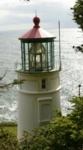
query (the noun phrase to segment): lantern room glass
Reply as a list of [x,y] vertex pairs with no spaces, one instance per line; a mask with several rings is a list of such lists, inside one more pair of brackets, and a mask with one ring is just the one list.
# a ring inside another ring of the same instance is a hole
[[31,47],[29,50],[30,62],[29,60],[30,65],[30,69],[40,70],[45,69],[46,69],[46,58],[45,54],[46,56],[45,52],[46,52],[45,48],[42,43],[33,43],[32,42]]
[[21,42],[21,48],[22,68],[23,71],[28,71],[32,72],[37,71],[48,71],[53,69],[54,67],[54,61],[55,63],[54,56],[54,41],[50,41],[52,42],[43,42],[35,43],[37,42],[33,43],[25,42],[26,43],[22,42],[24,43]]

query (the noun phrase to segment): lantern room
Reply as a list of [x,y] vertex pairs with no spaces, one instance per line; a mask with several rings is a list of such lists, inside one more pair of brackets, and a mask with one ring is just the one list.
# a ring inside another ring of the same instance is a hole
[[[54,69],[55,69],[55,65],[56,65],[55,61],[54,44],[55,40],[54,42],[55,37],[48,32],[43,29],[39,26],[40,21],[40,17],[39,19],[37,16],[33,18],[34,25],[33,28],[26,33],[22,35],[19,39],[21,42],[21,70],[19,71],[26,72],[38,72],[36,71],[42,72],[40,71],[48,72]],[[59,65],[57,69],[59,69],[60,66]]]

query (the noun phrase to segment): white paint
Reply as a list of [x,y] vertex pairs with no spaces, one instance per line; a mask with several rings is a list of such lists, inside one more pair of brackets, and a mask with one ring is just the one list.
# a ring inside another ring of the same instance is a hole
[[[16,72],[18,73],[18,78],[20,79],[24,79],[26,80],[23,84],[18,86],[19,97],[18,106],[18,139],[20,139],[24,130],[29,132],[32,133],[32,129],[36,128],[41,125],[45,125],[46,124],[53,118],[54,114],[53,108],[57,108],[61,110],[60,97],[60,88],[59,75],[59,71],[55,71],[57,72],[44,73],[34,74]],[[41,83],[42,79],[46,79],[46,88],[44,89],[41,88]]]

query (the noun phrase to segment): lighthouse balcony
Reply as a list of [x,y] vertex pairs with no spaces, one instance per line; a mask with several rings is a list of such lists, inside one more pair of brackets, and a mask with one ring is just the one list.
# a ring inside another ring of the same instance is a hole
[[29,73],[41,73],[46,72],[59,71],[61,70],[61,67],[60,62],[56,61],[54,66],[49,64],[49,66],[46,66],[42,64],[42,67],[39,63],[35,68],[33,63],[33,66],[32,64],[30,68],[30,64],[27,63],[24,67],[22,64],[23,63],[17,63],[16,61],[15,66],[15,68],[16,72],[20,72]]

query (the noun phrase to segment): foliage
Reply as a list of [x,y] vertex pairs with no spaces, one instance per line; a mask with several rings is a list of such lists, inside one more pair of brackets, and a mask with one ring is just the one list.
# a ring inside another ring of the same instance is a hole
[[[22,137],[19,142],[12,136],[10,132],[6,131],[1,128],[0,133],[0,148],[1,150],[5,149],[9,150],[13,149],[12,150],[49,150],[83,150],[83,97],[73,97],[70,101],[72,104],[72,112],[66,116],[61,116],[61,114],[58,110],[57,113],[56,118],[51,121],[47,126],[43,127],[39,127],[38,129],[34,129],[33,131],[34,135],[33,133],[32,135],[26,132],[25,131]],[[6,146],[7,148],[4,147]]]
[[11,132],[4,130],[4,128],[2,127],[0,127],[0,150],[18,150],[18,142],[15,137]]
[[71,113],[66,116],[62,116],[58,114],[60,114],[59,112],[55,119],[50,122],[51,123],[47,125],[47,127],[43,128],[45,127],[39,128],[34,130],[34,136],[30,136],[29,134],[25,132],[25,133],[22,139],[21,138],[20,146],[21,150],[25,149],[25,150],[29,149],[30,150],[58,150],[56,149],[61,150],[82,150],[83,148],[83,114],[83,97],[75,97],[71,100],[70,101],[72,104],[73,109]]
[[[14,86],[14,85],[21,84],[26,80],[24,79],[19,79],[21,80],[16,79],[15,78],[12,82],[4,84],[1,83],[0,86],[1,89],[7,88],[7,89]],[[1,80],[5,77],[6,73],[5,72],[3,76],[0,76],[0,80]]]
[[27,133],[22,139],[20,145],[21,150],[25,149],[25,150],[29,149],[30,150],[58,150],[56,149],[61,150],[72,150],[76,149],[74,150],[79,150],[82,146],[83,137],[79,137],[79,132],[77,130],[77,125],[73,123],[70,119],[67,118],[69,117],[61,117],[57,118],[50,123],[46,128],[41,128],[35,131],[34,136],[33,136],[30,138]]
[[72,100],[69,101],[72,103],[73,111],[68,115],[67,115],[72,122],[72,123],[76,125],[77,127],[76,131],[78,135],[77,138],[78,139],[77,142],[81,150],[83,149],[83,96],[81,97],[73,97]]
[[72,11],[73,9],[73,19],[79,26],[83,31],[83,0],[76,0],[74,7],[71,8]]
[[83,44],[79,46],[73,46],[73,48],[74,48],[76,52],[80,52],[83,53]]
[[11,131],[16,138],[17,138],[17,123],[13,122],[4,122],[0,123],[0,128],[4,128],[4,131]]
[[7,88],[14,87],[12,86],[19,84],[21,84],[26,80],[20,79],[21,80],[15,79],[10,83],[0,85],[0,88],[4,89],[2,88]]
[[17,140],[17,126],[4,126],[4,131],[6,131],[10,132],[11,130],[11,132],[15,137]]
[[[14,123],[10,122],[10,123],[3,122],[1,123],[0,124],[0,150],[12,150],[10,149],[15,150],[19,149],[18,148],[18,141],[17,141],[15,132],[16,130],[17,128],[16,125],[17,127],[16,123]],[[18,84],[22,84],[25,80],[21,79],[23,80],[13,79],[15,80],[10,83],[2,84],[0,84],[0,88],[3,89],[3,88],[7,88],[7,89],[13,86]],[[0,77],[0,81],[1,80],[5,77],[6,73],[4,75]],[[14,132],[13,134],[8,130],[12,130],[12,132]],[[13,125],[13,129],[12,127]]]
[[71,113],[70,115],[69,113],[69,118],[71,119],[73,123],[77,124],[77,125],[79,129],[83,129],[83,97],[73,97],[72,100],[69,101],[73,104],[72,107],[74,108],[72,112]]
[[17,123],[15,122],[1,122],[0,125],[0,127],[5,127],[3,126],[10,127],[17,126]]
[[[73,15],[73,19],[79,26],[79,28],[81,28],[83,32],[83,0],[76,0],[75,5],[71,8]],[[78,52],[79,51],[83,53],[83,44],[79,46],[73,46],[74,49]]]

